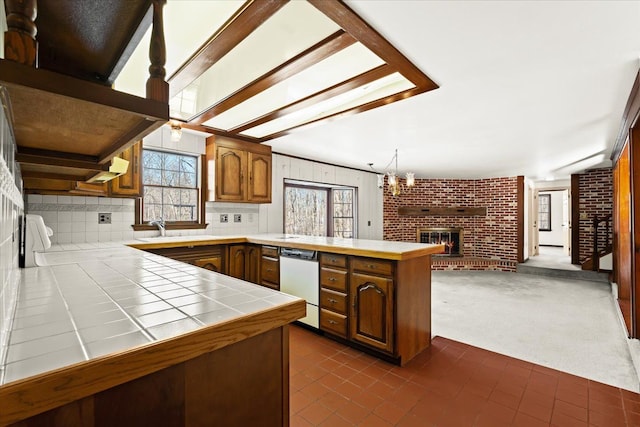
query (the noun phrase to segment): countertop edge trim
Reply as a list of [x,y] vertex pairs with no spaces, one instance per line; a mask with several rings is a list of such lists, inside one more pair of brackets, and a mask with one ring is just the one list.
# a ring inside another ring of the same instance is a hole
[[6,384],[0,387],[0,400],[2,407],[0,414],[0,425],[7,425],[116,386],[241,341],[246,339],[286,325],[304,316],[307,307],[303,299],[292,302],[213,325],[208,326],[174,337],[151,343],[132,349],[82,362]]

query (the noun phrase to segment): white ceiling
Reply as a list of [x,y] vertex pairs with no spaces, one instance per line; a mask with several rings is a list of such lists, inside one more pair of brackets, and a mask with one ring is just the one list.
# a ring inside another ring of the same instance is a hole
[[[387,165],[397,147],[400,172],[413,171],[418,178],[478,178],[523,175],[535,180],[550,178],[563,179],[586,168],[611,165],[609,159],[627,99],[640,64],[640,1],[451,1],[347,0],[347,4],[441,87],[435,90],[359,114],[299,129],[286,136],[270,141],[273,151],[366,170],[371,161],[378,170]],[[196,24],[202,14],[186,11],[188,4],[202,4],[207,2],[170,1],[168,7],[178,3]],[[168,57],[172,59],[170,38],[167,32]],[[177,65],[167,64],[169,75]],[[165,13],[167,27],[173,17]],[[201,31],[199,39],[206,37],[207,31]]]

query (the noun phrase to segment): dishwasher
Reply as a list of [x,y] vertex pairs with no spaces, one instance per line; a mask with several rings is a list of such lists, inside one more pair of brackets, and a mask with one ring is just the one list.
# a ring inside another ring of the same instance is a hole
[[319,327],[319,268],[318,259],[316,251],[282,247],[280,250],[280,291],[306,300],[307,305],[306,310],[306,317],[299,319],[298,321],[318,329]]

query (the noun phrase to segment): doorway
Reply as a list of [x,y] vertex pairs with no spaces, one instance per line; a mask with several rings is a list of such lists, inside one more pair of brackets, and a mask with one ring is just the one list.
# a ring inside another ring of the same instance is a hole
[[572,270],[580,270],[579,266],[571,265],[571,214],[570,191],[569,187],[558,187],[554,188],[537,189],[534,196],[536,201],[533,216],[533,231],[538,236],[535,240],[538,244],[537,250],[533,252],[527,265],[549,268]]

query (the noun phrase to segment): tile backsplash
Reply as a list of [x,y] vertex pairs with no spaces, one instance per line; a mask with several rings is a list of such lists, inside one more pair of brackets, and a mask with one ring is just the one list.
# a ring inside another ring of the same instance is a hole
[[[27,198],[27,213],[41,215],[46,225],[52,229],[53,233],[51,240],[53,244],[130,240],[134,238],[134,232],[131,226],[135,220],[135,212],[134,199],[74,196],[37,195],[29,194]],[[98,218],[100,213],[111,213],[111,224],[99,224]]]
[[[53,233],[51,240],[53,244],[117,241],[129,240],[142,237],[152,237],[157,235],[159,231],[135,231],[131,227],[135,220],[135,206],[134,199],[72,196],[39,195],[29,194],[27,198],[27,213],[41,215],[46,225],[52,229]],[[259,205],[207,202],[206,207],[206,229],[190,230],[168,230],[166,235],[195,235],[202,234],[225,235],[256,234],[259,230]],[[111,213],[111,224],[100,224],[98,218],[101,213]],[[221,222],[220,215],[227,215],[228,222]]]

